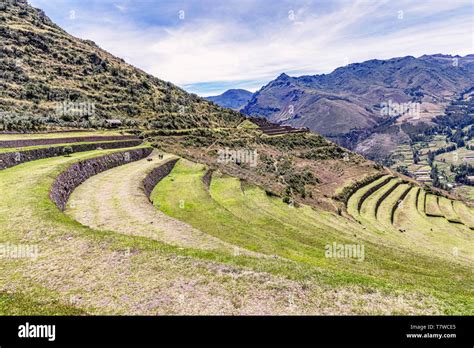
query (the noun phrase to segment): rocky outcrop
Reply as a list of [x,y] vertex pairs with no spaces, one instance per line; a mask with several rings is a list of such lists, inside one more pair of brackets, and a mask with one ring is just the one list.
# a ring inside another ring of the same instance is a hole
[[41,148],[30,150],[20,151],[14,152],[0,153],[0,169],[4,169],[27,162],[35,160],[64,155],[64,147],[71,147],[74,152],[82,152],[95,150],[99,148],[104,149],[111,149],[131,147],[137,146],[141,144],[142,140],[130,140],[128,141],[104,142],[85,144],[75,144],[61,146],[57,146],[46,148]]
[[102,156],[81,161],[72,165],[65,171],[58,176],[54,182],[50,190],[50,198],[62,212],[64,211],[67,202],[74,189],[86,180],[92,176],[112,168],[142,159],[151,154],[153,148],[139,148],[141,149],[136,149],[109,154]]
[[83,142],[117,141],[134,140],[139,140],[139,138],[135,136],[85,136],[83,137],[73,137],[59,138],[37,139],[33,139],[11,140],[0,141],[0,148],[12,148],[32,146],[37,146],[57,144],[65,144]]
[[179,158],[170,160],[164,164],[154,169],[147,175],[143,181],[143,187],[146,194],[149,199],[155,186],[164,178],[169,174],[174,167]]

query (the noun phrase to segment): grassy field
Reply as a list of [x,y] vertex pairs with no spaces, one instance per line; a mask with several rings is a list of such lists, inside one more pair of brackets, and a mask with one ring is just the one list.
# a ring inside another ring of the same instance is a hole
[[[280,198],[267,195],[263,189],[215,171],[208,188],[203,180],[207,167],[181,159],[170,174],[157,185],[151,196],[156,209],[149,203],[140,186],[145,174],[173,156],[168,154],[162,159],[153,154],[150,160],[142,160],[111,169],[86,180],[72,195],[65,213],[59,211],[49,198],[49,189],[56,176],[76,161],[129,149],[92,151],[34,161],[0,171],[0,245],[33,246],[38,250],[37,258],[0,257],[0,314],[331,314],[474,314],[471,285],[473,237],[467,226],[442,221],[433,225],[416,209],[406,209],[409,196],[415,208],[417,197],[413,188],[396,212],[395,227],[402,221],[403,214],[416,212],[418,221],[403,233],[388,225],[387,215],[405,185],[401,185],[380,203],[379,216],[374,215],[376,201],[399,179],[393,179],[363,201],[361,213],[362,224],[332,213],[316,210],[310,207],[285,204]],[[363,253],[342,257],[327,254],[333,244],[363,246]],[[353,211],[364,191],[383,181],[383,177],[355,192],[349,201],[349,212]],[[466,220],[472,217],[470,208],[460,204],[455,213]]]
[[445,217],[439,206],[438,200],[439,200],[438,196],[433,195],[431,194],[427,194],[425,198],[426,202],[425,207],[425,213],[430,216],[437,217]]
[[40,149],[44,149],[57,147],[61,147],[69,145],[73,145],[74,146],[78,145],[97,144],[97,147],[100,147],[101,144],[108,144],[128,141],[130,140],[115,140],[111,141],[106,141],[84,142],[80,142],[68,143],[45,145],[32,146],[13,148],[0,148],[0,153],[6,153],[22,151],[26,151]]
[[464,157],[469,156],[474,156],[474,151],[466,149],[464,146],[463,148],[459,148],[454,151],[449,152],[436,156],[436,160],[442,162],[444,162],[448,164],[460,165],[465,162],[463,161]]
[[[466,235],[462,238],[454,237],[441,233],[444,237],[452,239],[453,244],[465,244],[461,247],[463,257],[456,258],[443,250],[433,258],[433,249],[436,249],[436,244],[425,245],[428,235],[422,233],[421,237],[413,238],[407,234],[397,234],[387,231],[372,232],[362,226],[332,214],[327,214],[304,207],[292,207],[285,204],[279,199],[267,196],[263,190],[250,186],[233,178],[214,173],[208,192],[201,179],[206,172],[205,167],[182,160],[176,166],[172,173],[157,185],[152,195],[158,209],[173,217],[187,222],[194,227],[230,243],[268,255],[274,255],[278,258],[289,259],[307,267],[320,269],[321,275],[317,281],[332,284],[355,284],[395,291],[410,290],[438,292],[443,287],[445,292],[457,288],[460,292],[448,296],[437,294],[446,300],[452,295],[456,298],[457,306],[464,307],[469,313],[472,309],[472,302],[468,299],[470,291],[454,279],[461,273],[469,279],[473,276],[469,269],[472,264],[472,259],[469,255],[468,248],[473,246],[472,236]],[[352,259],[333,259],[325,257],[325,246],[336,241],[340,243],[365,244],[366,259],[362,262]],[[449,272],[457,268],[455,277]],[[441,285],[448,279],[449,286]],[[432,272],[436,269],[441,273]]]
[[[33,245],[38,247],[39,254],[37,259],[0,258],[0,313],[5,315],[20,314],[275,314],[362,314],[466,312],[467,308],[441,299],[411,286],[404,290],[395,291],[378,280],[375,275],[352,275],[338,270],[337,263],[352,263],[348,260],[334,260],[337,277],[323,267],[272,257],[251,257],[237,251],[225,252],[173,246],[147,237],[127,235],[113,231],[93,229],[80,224],[58,210],[49,199],[48,191],[55,177],[73,162],[113,152],[120,150],[107,150],[90,152],[29,162],[0,172],[0,190],[5,193],[0,199],[0,243],[14,245]],[[316,251],[314,260],[323,258]],[[331,223],[332,216],[326,216],[327,224]],[[200,169],[195,177],[202,175],[204,171]],[[188,190],[191,196],[198,191]],[[185,208],[191,204],[190,200],[185,203]]]
[[13,140],[22,140],[45,139],[70,138],[75,137],[101,136],[118,136],[123,135],[121,131],[112,130],[94,131],[74,132],[67,132],[45,133],[40,133],[18,134],[0,134],[0,141]]

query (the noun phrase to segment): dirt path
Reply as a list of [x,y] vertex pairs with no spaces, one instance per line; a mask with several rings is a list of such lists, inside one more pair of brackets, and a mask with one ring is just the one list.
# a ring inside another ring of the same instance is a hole
[[174,156],[165,155],[163,159],[158,159],[158,155],[155,151],[149,157],[152,161],[145,159],[115,168],[99,174],[89,179],[77,188],[71,196],[66,209],[67,214],[84,225],[100,230],[114,231],[130,235],[141,236],[159,240],[172,245],[203,249],[216,249],[249,254],[251,253],[200,231],[187,224],[172,218],[157,210],[149,201],[142,187],[142,182],[149,171],[164,163]]

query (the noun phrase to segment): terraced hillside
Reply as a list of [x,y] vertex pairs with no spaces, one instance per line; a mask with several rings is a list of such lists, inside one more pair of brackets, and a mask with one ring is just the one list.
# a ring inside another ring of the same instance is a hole
[[[0,171],[0,222],[0,243],[4,246],[29,246],[38,248],[36,256],[22,258],[0,257],[0,313],[6,314],[390,314],[474,313],[471,293],[473,232],[463,224],[427,217],[424,213],[418,188],[389,175],[383,175],[355,191],[348,200],[348,212],[368,221],[361,224],[341,215],[302,204],[286,204],[278,197],[253,184],[175,155],[155,151],[146,144],[129,148],[93,150],[31,161]],[[327,250],[333,243],[364,246],[364,252],[350,257],[328,257]],[[472,220],[472,208],[455,201],[452,207],[465,224]],[[419,230],[409,230],[401,214],[417,214]],[[377,214],[369,214],[368,206],[375,206],[380,196],[386,196],[379,205]],[[403,199],[393,213],[393,207],[403,195]],[[365,197],[359,209],[357,198]],[[409,209],[409,202],[418,209]],[[369,189],[373,194],[363,195]]]
[[[403,209],[410,196],[415,196],[414,208],[428,218],[433,218],[437,217],[453,224],[460,224],[469,227],[469,219],[462,220],[456,210],[465,211],[470,211],[471,208],[461,201],[454,201],[445,197],[426,191],[413,181],[405,181],[395,176],[387,174],[368,183],[353,193],[349,199],[347,205],[348,212],[358,221],[376,224],[381,223],[388,227],[396,225],[396,217],[399,209]],[[427,219],[427,221],[438,221],[435,219]]]
[[[102,50],[92,42],[74,38],[50,21],[44,13],[19,0],[1,5],[2,72],[0,107],[11,115],[2,119],[2,129],[64,126],[65,122],[80,128],[80,133],[0,134],[0,314],[232,314],[474,314],[473,284],[474,216],[472,207],[424,188],[307,130],[270,125],[257,127],[240,114],[219,107],[149,75]],[[89,132],[85,128],[101,126],[94,119],[117,117],[132,122],[135,136],[114,132]],[[65,102],[98,104],[93,117],[53,114]]]
[[140,145],[143,142],[138,137],[129,135],[121,135],[114,132],[84,132],[82,133],[70,133],[66,135],[62,133],[34,134],[24,135],[4,134],[0,134],[0,169],[8,168],[29,161],[64,155],[69,153],[89,151],[96,149],[107,149],[131,147]]
[[[413,245],[448,255],[458,251],[465,238],[472,239],[472,223],[470,219],[472,212],[471,208],[461,201],[453,201],[445,197],[430,193],[413,182],[404,182],[398,178],[387,175],[365,185],[354,193],[348,200],[348,212],[360,223],[375,232],[397,237],[407,242],[413,241]],[[468,257],[472,262],[472,255]]]
[[[222,126],[234,123],[238,124],[243,116],[229,109],[222,108],[199,97],[188,93],[169,82],[163,81],[133,66],[103,50],[92,41],[79,39],[71,35],[50,20],[43,11],[32,7],[25,0],[3,1],[0,12],[0,33],[2,49],[0,53],[0,68],[2,75],[0,82],[0,111],[6,111],[14,118],[31,114],[31,121],[52,124],[65,123],[72,125],[87,127],[100,125],[103,119],[118,118],[135,122],[142,122],[155,127],[175,129],[180,128],[207,127]],[[71,107],[72,112],[57,112],[64,103],[77,103]],[[81,105],[87,105],[87,113],[75,112]]]

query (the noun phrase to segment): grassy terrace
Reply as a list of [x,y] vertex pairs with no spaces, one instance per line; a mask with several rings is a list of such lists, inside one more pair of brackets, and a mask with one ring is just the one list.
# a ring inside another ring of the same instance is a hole
[[103,131],[95,131],[73,132],[68,132],[46,133],[40,133],[18,134],[0,134],[0,141],[13,140],[22,140],[45,139],[51,139],[75,137],[101,136],[118,136],[122,135],[120,131],[115,131],[105,130]]
[[438,196],[431,194],[427,194],[425,198],[426,202],[425,203],[425,214],[429,216],[436,217],[445,217],[439,206],[438,200]]
[[445,217],[449,222],[457,223],[461,223],[461,220],[456,212],[455,212],[452,201],[444,197],[439,197],[438,204],[439,202],[439,207],[441,211]]
[[391,222],[391,216],[392,210],[396,204],[400,201],[402,205],[405,204],[401,200],[401,196],[406,190],[411,187],[407,184],[402,184],[397,186],[395,190],[390,193],[386,199],[382,201],[378,210],[377,218],[382,224],[388,228],[391,228],[392,223]]
[[351,215],[355,217],[359,215],[359,202],[361,201],[368,191],[384,182],[390,176],[386,175],[361,188],[352,194],[348,201],[347,207],[348,211]]
[[99,148],[101,144],[117,143],[129,141],[131,140],[113,140],[111,141],[106,141],[84,142],[66,143],[56,144],[44,145],[32,146],[13,148],[0,148],[0,154],[2,153],[6,153],[24,151],[34,150],[39,149],[43,149],[59,147],[70,146],[84,145],[93,144],[97,144]]
[[464,204],[465,203],[458,201],[456,201],[452,203],[455,211],[461,219],[462,222],[467,226],[473,229],[474,229],[474,213],[471,208],[470,208]]
[[[146,237],[132,236],[105,229],[97,230],[80,224],[58,210],[48,198],[49,189],[56,176],[76,161],[124,150],[105,150],[74,154],[70,157],[58,157],[29,162],[0,172],[0,243],[36,245],[39,250],[38,260],[0,258],[0,314],[150,314],[298,314],[433,313],[454,311],[467,312],[466,305],[455,304],[458,300],[440,300],[412,286],[402,293],[380,285],[375,277],[359,284],[349,275],[333,279],[332,273],[320,268],[278,258],[251,257],[230,252],[211,251],[188,247],[176,247]],[[188,193],[193,194],[193,181]]]
[[[142,160],[111,169],[87,180],[72,195],[67,214],[61,213],[49,199],[49,189],[56,176],[76,161],[130,149],[90,151],[29,162],[0,171],[0,243],[35,245],[39,251],[38,259],[0,258],[0,314],[320,314],[425,314],[442,313],[474,314],[471,284],[472,255],[468,252],[474,248],[472,233],[462,224],[454,230],[440,229],[433,233],[429,226],[415,233],[390,233],[360,224],[332,213],[317,211],[307,206],[293,207],[283,203],[280,198],[268,196],[263,190],[234,178],[214,173],[208,190],[202,180],[207,167],[181,159],[169,176],[159,183],[151,195],[157,211],[143,198],[139,184],[145,174],[161,161],[156,156],[153,161]],[[364,245],[364,259],[325,257],[325,247],[334,243]],[[448,250],[459,246],[459,255],[455,256]]]
[[[267,196],[263,190],[215,172],[208,191],[201,179],[207,171],[204,166],[181,160],[169,176],[159,183],[152,194],[156,207],[170,216],[186,222],[198,229],[227,242],[264,254],[278,256],[275,260],[288,259],[297,263],[303,273],[313,270],[319,274],[316,281],[333,286],[355,284],[393,291],[410,290],[426,291],[445,301],[472,309],[472,303],[467,294],[472,290],[458,288],[467,286],[455,279],[451,271],[456,268],[455,274],[471,278],[472,274],[469,269],[473,261],[468,257],[454,258],[452,254],[443,251],[433,256],[433,250],[437,245],[424,246],[428,236],[422,232],[417,238],[407,238],[408,234],[382,234],[369,231],[362,226],[335,215],[316,211],[307,207],[292,207],[285,204],[278,198]],[[365,244],[366,259],[362,262],[352,259],[333,259],[324,257],[325,245],[335,241],[342,243]],[[464,244],[462,249],[473,246],[472,236],[464,235],[462,240]],[[457,287],[460,293],[447,295],[444,291],[450,292]],[[416,195],[412,202],[416,205]]]
[[376,212],[376,208],[383,200],[384,195],[400,183],[400,179],[396,178],[392,178],[388,183],[377,190],[364,201],[361,208],[361,216],[363,216],[365,222],[376,227],[376,230],[384,229],[385,227],[379,223],[377,219]]
[[[452,257],[454,248],[459,251],[458,257],[463,258],[468,262],[472,259],[472,254],[470,250],[473,246],[469,231],[464,225],[453,224],[442,218],[436,217],[428,217],[421,211],[417,210],[417,190],[424,191],[420,188],[412,188],[395,213],[394,226],[405,231],[404,233],[398,233],[401,239],[418,247],[423,247],[426,252],[433,253],[443,254],[447,257]],[[424,194],[420,193],[418,199],[422,198]]]

